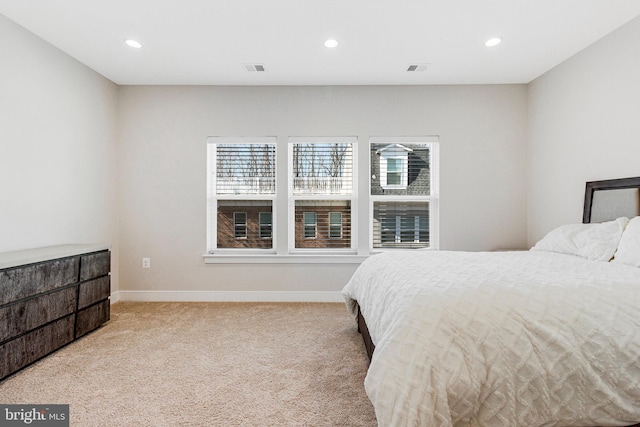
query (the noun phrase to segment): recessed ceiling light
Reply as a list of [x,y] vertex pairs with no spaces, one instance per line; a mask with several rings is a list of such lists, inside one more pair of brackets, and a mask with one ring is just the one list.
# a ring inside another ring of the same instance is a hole
[[333,39],[329,39],[325,41],[324,44],[327,48],[333,48],[337,47],[338,43],[337,40]]
[[485,46],[490,47],[492,47],[498,45],[500,42],[501,44],[502,39],[498,37],[496,37],[490,39],[485,42]]
[[129,46],[137,49],[142,47],[141,43],[135,40],[131,39],[127,39],[123,42]]

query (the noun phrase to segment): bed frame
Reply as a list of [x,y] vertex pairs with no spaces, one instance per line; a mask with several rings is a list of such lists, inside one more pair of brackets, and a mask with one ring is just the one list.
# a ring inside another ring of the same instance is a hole
[[[629,217],[640,216],[640,177],[592,181],[586,183],[582,223],[610,221],[623,216]],[[375,348],[366,323],[359,306],[356,301],[357,309],[357,319],[358,331],[362,336],[368,357],[371,362]],[[640,427],[639,423],[628,427]]]
[[608,221],[625,216],[630,218],[640,215],[640,177],[627,178],[586,182],[583,214],[583,223],[600,222]]
[[365,320],[361,312],[359,304],[356,303],[357,313],[357,318],[358,332],[361,333],[364,343],[369,360],[371,361],[375,347],[373,343]]

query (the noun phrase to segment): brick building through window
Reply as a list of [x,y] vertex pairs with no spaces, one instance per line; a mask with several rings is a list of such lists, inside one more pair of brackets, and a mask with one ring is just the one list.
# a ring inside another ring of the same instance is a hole
[[351,244],[351,201],[343,200],[309,201],[305,200],[296,201],[294,218],[295,224],[295,248],[349,248]]
[[218,202],[217,221],[217,242],[219,248],[272,248],[273,244],[272,229],[272,206],[271,201],[266,201],[227,200]]

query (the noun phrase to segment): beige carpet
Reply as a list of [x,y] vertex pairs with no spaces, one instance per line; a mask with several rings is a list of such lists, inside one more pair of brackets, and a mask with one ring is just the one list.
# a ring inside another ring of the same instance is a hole
[[343,304],[287,303],[121,303],[112,306],[111,321],[98,330],[0,383],[0,403],[70,404],[71,426],[376,426],[375,415],[363,387],[368,361],[354,321]]

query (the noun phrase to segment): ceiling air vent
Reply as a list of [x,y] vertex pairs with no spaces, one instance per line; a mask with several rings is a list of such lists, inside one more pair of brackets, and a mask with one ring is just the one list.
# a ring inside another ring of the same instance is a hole
[[265,71],[265,68],[263,64],[244,64],[245,67],[247,71],[254,72],[254,71],[263,72]]
[[427,64],[413,64],[409,65],[406,71],[411,72],[418,72],[425,71],[427,68]]

